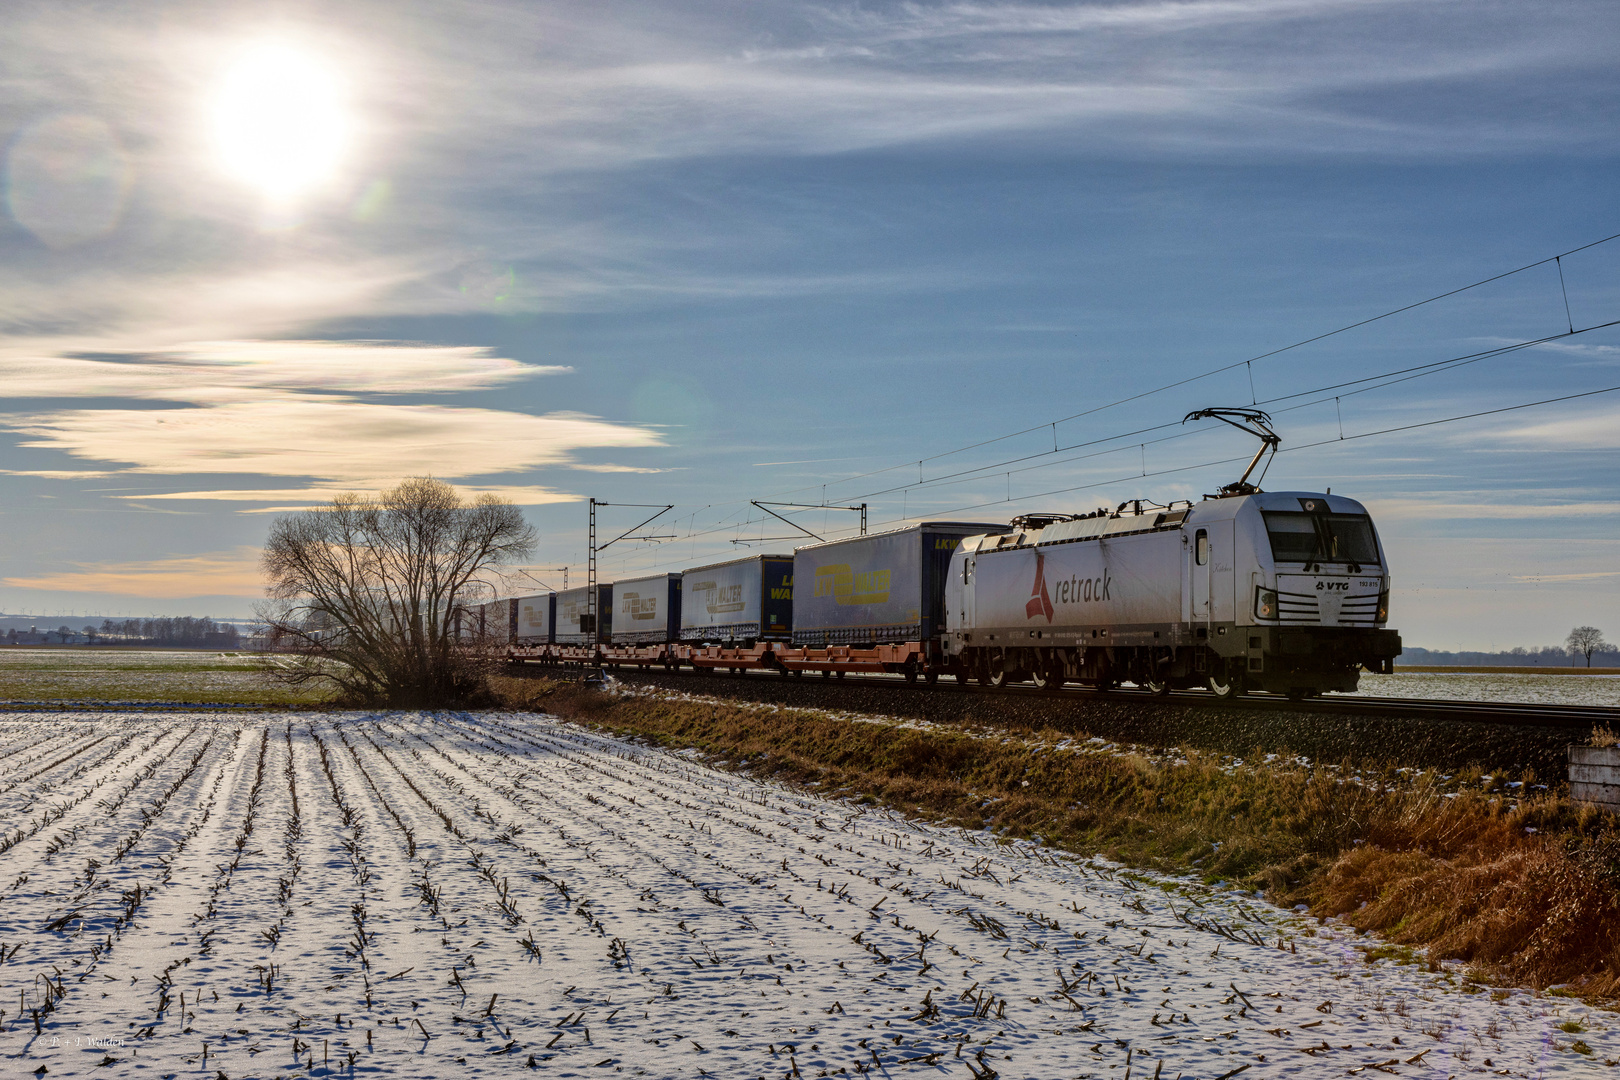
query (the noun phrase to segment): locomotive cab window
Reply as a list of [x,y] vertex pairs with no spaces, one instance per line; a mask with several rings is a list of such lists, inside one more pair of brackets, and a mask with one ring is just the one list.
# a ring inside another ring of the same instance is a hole
[[1198,566],[1206,565],[1209,560],[1210,545],[1207,531],[1200,529],[1195,532],[1195,561]]
[[1340,562],[1360,564],[1378,564],[1376,541],[1370,520],[1366,515],[1346,514],[1311,514],[1296,512],[1263,512],[1274,558],[1280,562]]

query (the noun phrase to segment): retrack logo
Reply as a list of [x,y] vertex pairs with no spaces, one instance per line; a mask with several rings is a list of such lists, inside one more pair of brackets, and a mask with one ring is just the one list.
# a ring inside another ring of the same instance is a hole
[[1035,554],[1036,560],[1036,571],[1031,596],[1026,605],[1026,619],[1032,619],[1043,614],[1050,625],[1054,611],[1048,592],[1044,576],[1044,554],[1037,550]]

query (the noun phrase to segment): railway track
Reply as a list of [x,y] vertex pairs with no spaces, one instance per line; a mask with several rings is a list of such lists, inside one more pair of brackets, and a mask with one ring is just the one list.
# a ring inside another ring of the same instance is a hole
[[[754,670],[735,673],[716,672],[708,675],[655,673],[658,681],[678,679],[697,691],[707,684],[722,684],[748,680],[764,684],[790,684],[813,693],[813,687],[887,687],[899,691],[927,691],[944,694],[982,695],[994,698],[1031,698],[1052,701],[1131,703],[1153,708],[1167,704],[1225,709],[1433,720],[1589,731],[1595,726],[1620,726],[1620,707],[1354,696],[1327,696],[1298,700],[1262,693],[1222,699],[1204,690],[1174,691],[1161,697],[1133,687],[1115,689],[1102,694],[1088,688],[1073,686],[1055,690],[1018,685],[995,689],[943,679],[938,684],[908,683],[901,675],[849,673],[833,680],[810,677],[786,680],[778,673]],[[609,670],[614,677],[635,676],[638,669]]]

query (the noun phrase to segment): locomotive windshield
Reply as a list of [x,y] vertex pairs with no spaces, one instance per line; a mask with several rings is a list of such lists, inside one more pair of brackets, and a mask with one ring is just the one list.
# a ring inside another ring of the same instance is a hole
[[1344,514],[1311,514],[1299,512],[1263,512],[1274,557],[1277,561],[1340,562],[1375,565],[1379,562],[1377,546],[1370,520],[1366,515]]

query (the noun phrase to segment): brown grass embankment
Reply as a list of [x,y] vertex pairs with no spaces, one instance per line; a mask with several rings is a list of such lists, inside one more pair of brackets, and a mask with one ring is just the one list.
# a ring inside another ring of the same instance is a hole
[[667,745],[690,746],[748,764],[751,770],[964,826],[1035,837],[1067,850],[1264,889],[1279,903],[1307,902],[1315,915],[1341,915],[1356,928],[1427,950],[1430,960],[1461,959],[1479,980],[1537,987],[1571,983],[1584,998],[1609,1001],[1620,995],[1620,835],[1609,818],[1554,793],[1520,797],[1534,777],[1416,774],[1382,763],[1306,764],[1284,754],[1250,763],[1208,751],[1102,748],[1057,731],[920,724],[650,692],[623,696],[545,680],[497,679],[497,690],[511,707],[538,709]]

